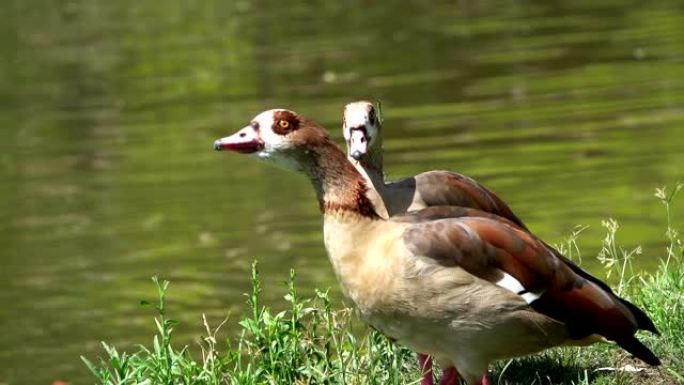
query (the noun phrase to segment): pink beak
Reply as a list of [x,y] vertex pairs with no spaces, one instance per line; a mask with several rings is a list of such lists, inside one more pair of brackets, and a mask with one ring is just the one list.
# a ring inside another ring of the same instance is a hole
[[264,144],[257,132],[252,126],[247,126],[230,136],[219,139],[214,142],[214,149],[218,151],[227,150],[247,154],[253,153],[261,150],[264,148]]

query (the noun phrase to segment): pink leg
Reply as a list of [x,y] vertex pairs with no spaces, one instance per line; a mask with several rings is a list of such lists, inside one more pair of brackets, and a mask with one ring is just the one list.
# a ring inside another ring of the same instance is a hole
[[418,353],[418,361],[422,374],[420,385],[434,385],[433,381],[432,358],[427,355]]
[[458,372],[455,367],[451,367],[443,370],[442,376],[439,385],[460,385],[459,376]]
[[482,378],[481,380],[481,384],[484,385],[490,385],[490,381],[489,380],[488,375],[489,374],[485,373]]

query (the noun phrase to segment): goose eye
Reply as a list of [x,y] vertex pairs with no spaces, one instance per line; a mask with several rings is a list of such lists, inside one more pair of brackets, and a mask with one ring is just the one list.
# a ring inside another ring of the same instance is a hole
[[280,120],[279,122],[279,126],[284,129],[285,129],[289,128],[290,124],[289,121],[284,120]]
[[369,113],[369,115],[368,119],[370,124],[375,124],[375,118],[376,120],[375,114],[373,110],[372,109]]

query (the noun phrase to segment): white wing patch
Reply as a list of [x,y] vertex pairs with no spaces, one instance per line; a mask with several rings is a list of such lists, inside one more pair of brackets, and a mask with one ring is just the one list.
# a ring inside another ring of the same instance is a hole
[[513,292],[517,294],[526,291],[522,284],[515,278],[509,274],[503,272],[503,278],[496,282],[497,285],[508,290]]
[[540,298],[543,293],[543,292],[538,293],[530,292],[526,292],[520,295],[528,304],[530,304]]
[[536,293],[527,291],[521,283],[521,282],[508,273],[501,271],[503,278],[496,282],[496,285],[503,288],[515,293],[519,295],[529,304],[530,304],[540,298],[544,291]]

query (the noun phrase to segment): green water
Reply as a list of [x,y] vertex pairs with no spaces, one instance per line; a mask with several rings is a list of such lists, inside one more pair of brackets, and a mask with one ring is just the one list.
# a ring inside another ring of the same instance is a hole
[[[153,299],[152,275],[172,279],[170,311],[180,322],[177,342],[190,342],[199,335],[202,312],[216,323],[229,313],[233,324],[243,310],[250,261],[259,258],[270,303],[279,299],[289,267],[297,268],[301,289],[337,287],[322,246],[320,219],[311,187],[305,179],[239,155],[212,152],[213,140],[236,131],[264,108],[287,107],[321,121],[339,140],[342,105],[359,97],[381,99],[385,111],[387,173],[394,178],[432,169],[458,170],[479,180],[501,195],[539,236],[552,243],[560,241],[577,224],[591,225],[581,239],[587,265],[600,247],[601,219],[612,216],[623,224],[619,239],[629,246],[645,245],[638,266],[649,269],[663,250],[664,210],[652,196],[655,188],[684,178],[684,7],[682,2],[570,1],[503,2],[353,1],[292,3],[276,1],[139,2],[11,0],[0,4],[0,243],[0,384],[44,384],[60,378],[72,383],[91,383],[79,356],[101,353],[98,341],[107,340],[129,350],[132,343],[149,342],[153,331],[149,310],[139,308],[139,299]],[[684,204],[675,207],[674,220],[683,218]]]

